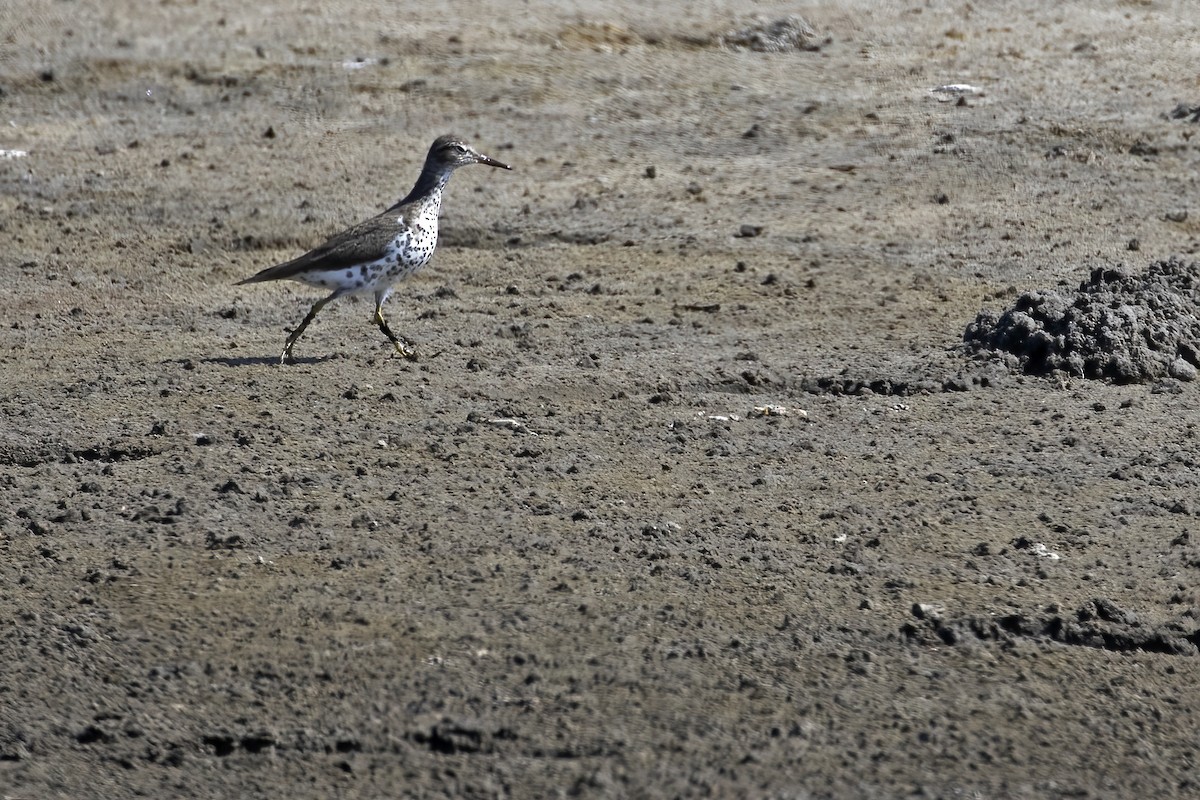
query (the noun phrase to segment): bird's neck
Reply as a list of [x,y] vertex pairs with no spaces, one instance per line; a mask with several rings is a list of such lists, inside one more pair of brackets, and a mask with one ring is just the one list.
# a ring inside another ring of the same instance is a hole
[[453,168],[436,169],[427,164],[421,173],[415,185],[409,194],[392,207],[396,208],[411,203],[415,203],[429,207],[435,215],[440,207],[443,191],[453,171]]

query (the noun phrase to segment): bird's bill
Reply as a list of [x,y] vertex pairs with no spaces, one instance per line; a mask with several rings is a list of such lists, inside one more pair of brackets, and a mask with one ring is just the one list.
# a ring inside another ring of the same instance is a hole
[[512,167],[504,163],[483,154],[478,154],[478,163],[508,170],[512,170]]

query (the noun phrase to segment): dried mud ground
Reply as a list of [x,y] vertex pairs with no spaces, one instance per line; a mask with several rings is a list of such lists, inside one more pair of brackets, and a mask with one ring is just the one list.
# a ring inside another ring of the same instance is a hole
[[[1167,116],[1178,103],[1197,103],[1198,21],[1188,2],[831,3],[754,6],[767,21],[800,11],[818,31],[818,50],[771,53],[726,51],[712,37],[747,23],[742,4],[673,5],[311,4],[38,2],[8,8],[0,52],[0,272],[0,798],[249,797],[1195,797],[1200,746],[1198,387],[1182,380],[1119,386],[1067,376],[1022,377],[958,349],[970,320],[1031,288],[1078,284],[1096,267],[1192,256],[1198,244],[1196,123]],[[284,337],[318,294],[297,284],[231,285],[388,206],[411,186],[429,141],[454,130],[516,170],[462,169],[450,184],[435,261],[387,304],[392,326],[419,343],[419,362],[392,359],[364,301],[340,300],[301,339],[296,366],[275,364]],[[961,103],[939,102],[929,89],[956,82],[980,88]]]

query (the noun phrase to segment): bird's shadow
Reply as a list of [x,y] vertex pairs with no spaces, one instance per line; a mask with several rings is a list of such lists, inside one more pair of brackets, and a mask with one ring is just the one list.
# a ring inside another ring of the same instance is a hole
[[218,364],[229,367],[265,366],[274,366],[309,365],[322,363],[333,360],[334,356],[326,355],[324,356],[310,356],[296,357],[287,362],[281,362],[278,356],[221,357],[215,357],[199,359],[200,363],[213,364]]
[[[291,361],[281,362],[278,356],[211,357],[196,359],[171,359],[163,363],[174,363],[186,369],[190,369],[195,363],[216,364],[232,368],[255,366],[273,366],[314,365],[344,359],[346,355],[339,353],[334,353],[321,356],[308,356],[294,357]],[[410,363],[420,360],[434,359],[442,355],[443,350],[422,356],[418,359],[411,358],[405,359],[392,354],[388,359]]]

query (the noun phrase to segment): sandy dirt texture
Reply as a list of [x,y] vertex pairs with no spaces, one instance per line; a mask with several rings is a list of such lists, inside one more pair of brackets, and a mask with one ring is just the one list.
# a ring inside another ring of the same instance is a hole
[[[1190,0],[774,3],[358,3],[30,0],[0,10],[0,798],[77,798],[1185,798],[1200,795],[1200,488],[1200,389],[1185,351],[1162,377],[1127,384],[1060,371],[1031,376],[964,348],[964,332],[984,309],[997,318],[1025,292],[1075,290],[1099,269],[1138,273],[1171,256],[1190,264],[1200,246],[1200,122],[1174,108],[1200,104],[1200,18]],[[393,358],[364,298],[332,303],[299,341],[296,365],[277,364],[285,337],[321,293],[296,283],[232,285],[389,206],[411,188],[430,141],[453,131],[515,170],[461,169],[449,183],[437,255],[386,304],[391,326],[418,345],[419,361]],[[773,53],[738,47],[775,23],[796,14],[812,27]]]

